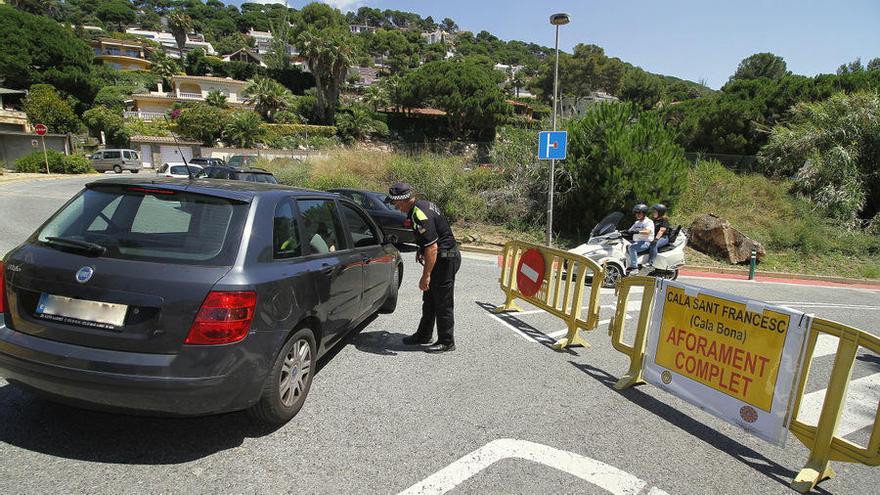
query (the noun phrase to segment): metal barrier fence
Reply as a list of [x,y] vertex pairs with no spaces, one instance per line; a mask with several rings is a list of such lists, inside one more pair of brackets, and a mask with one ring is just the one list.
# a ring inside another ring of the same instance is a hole
[[[561,349],[571,345],[590,346],[578,333],[579,329],[586,331],[596,329],[599,321],[599,299],[601,284],[605,275],[605,269],[590,259],[558,249],[517,241],[510,241],[504,246],[500,284],[506,296],[505,304],[496,308],[496,312],[517,311],[522,310],[513,302],[517,299],[525,301],[561,319],[566,323],[568,331],[566,336],[555,343],[554,348]],[[516,275],[520,268],[520,260],[523,253],[531,249],[539,251],[543,258],[545,265],[544,277],[537,293],[531,296],[523,294],[517,286]],[[584,288],[587,271],[592,274],[589,298],[589,302],[586,306],[586,315],[582,318]]]
[[[870,466],[880,466],[880,402],[874,420],[871,435],[867,447],[861,447],[836,435],[837,430],[846,400],[849,383],[859,347],[863,347],[880,355],[880,338],[863,331],[834,322],[818,318],[814,318],[807,342],[800,379],[796,390],[789,431],[811,451],[805,466],[791,483],[792,488],[802,493],[809,491],[819,482],[835,475],[829,461],[860,463]],[[644,382],[642,376],[649,320],[654,300],[655,279],[647,277],[631,277],[619,281],[617,310],[608,327],[614,349],[631,357],[628,373],[616,383],[615,388],[621,390]],[[820,333],[837,337],[839,341],[832,370],[817,426],[805,424],[797,419],[809,374],[810,364]],[[635,337],[631,346],[623,342],[625,315],[631,287],[645,287]]]

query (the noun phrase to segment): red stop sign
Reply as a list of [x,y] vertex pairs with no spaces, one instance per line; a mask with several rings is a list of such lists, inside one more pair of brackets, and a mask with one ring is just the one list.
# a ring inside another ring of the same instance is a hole
[[44,124],[37,124],[34,126],[34,130],[37,135],[42,136],[46,134],[48,129],[47,128]]
[[538,249],[528,249],[521,256],[516,275],[517,285],[519,292],[528,297],[534,296],[540,288],[544,279],[545,269],[545,261],[543,256]]

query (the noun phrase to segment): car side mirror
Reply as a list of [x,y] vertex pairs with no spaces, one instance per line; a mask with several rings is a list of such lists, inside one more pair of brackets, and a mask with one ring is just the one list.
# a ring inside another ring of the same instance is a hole
[[395,234],[386,234],[385,237],[385,241],[387,245],[387,243],[394,244],[398,244],[399,242],[399,237]]

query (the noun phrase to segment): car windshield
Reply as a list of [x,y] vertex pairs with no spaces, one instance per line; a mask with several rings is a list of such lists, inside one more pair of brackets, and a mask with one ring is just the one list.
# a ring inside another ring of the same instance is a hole
[[[188,175],[187,168],[188,167],[180,165],[181,166],[170,166],[170,173],[174,175]],[[189,167],[194,177],[201,169],[198,167],[193,167]]]
[[131,186],[108,186],[94,186],[85,190],[58,212],[37,234],[37,240],[53,247],[69,248],[73,245],[98,245],[104,256],[113,258],[176,263],[195,263],[209,265],[231,265],[238,245],[249,204],[222,198],[186,192]]

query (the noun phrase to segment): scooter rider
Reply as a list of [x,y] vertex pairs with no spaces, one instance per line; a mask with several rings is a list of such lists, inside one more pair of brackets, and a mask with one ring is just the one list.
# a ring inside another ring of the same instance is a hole
[[638,203],[632,210],[636,220],[627,232],[633,232],[633,241],[628,248],[629,261],[628,274],[638,270],[638,254],[649,250],[651,242],[654,238],[654,223],[650,220],[646,218],[648,208],[646,204]]
[[650,246],[649,253],[649,257],[645,267],[652,267],[660,249],[669,244],[669,236],[670,230],[669,219],[666,206],[658,203],[651,206],[650,209],[651,216],[654,223],[654,239]]

